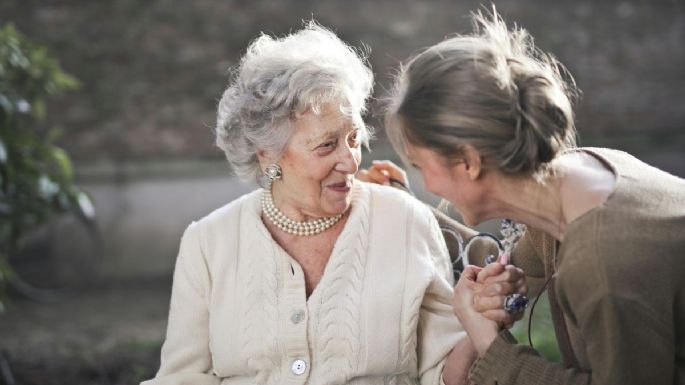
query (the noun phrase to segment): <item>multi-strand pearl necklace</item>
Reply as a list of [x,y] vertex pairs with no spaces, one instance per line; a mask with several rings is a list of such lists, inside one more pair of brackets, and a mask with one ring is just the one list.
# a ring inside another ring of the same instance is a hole
[[311,221],[295,221],[288,218],[274,204],[270,189],[264,189],[261,199],[262,211],[269,220],[280,229],[288,233],[300,236],[316,235],[328,229],[340,220],[343,215],[342,213],[331,217],[323,218]]

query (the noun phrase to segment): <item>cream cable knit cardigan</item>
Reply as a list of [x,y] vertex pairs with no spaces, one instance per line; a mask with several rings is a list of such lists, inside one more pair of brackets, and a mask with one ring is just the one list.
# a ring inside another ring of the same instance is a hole
[[458,339],[466,336],[451,309],[453,280],[446,248],[436,221],[427,207],[407,194],[396,189],[357,182],[353,191],[351,213],[337,241],[320,283],[307,300],[303,270],[272,238],[260,218],[260,189],[245,195],[190,225],[183,236],[175,270],[167,334],[162,350],[161,366],[155,379],[142,383],[146,385],[263,384],[440,384],[445,359]]

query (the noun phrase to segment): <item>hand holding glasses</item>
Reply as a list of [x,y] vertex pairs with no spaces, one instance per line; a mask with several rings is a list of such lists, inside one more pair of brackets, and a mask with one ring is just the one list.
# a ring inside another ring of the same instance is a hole
[[[472,261],[482,261],[486,266],[479,270],[477,282],[482,284],[482,289],[474,295],[474,307],[486,317],[498,322],[502,326],[509,327],[516,321],[521,318],[528,303],[526,295],[527,289],[523,271],[510,264],[510,256],[514,246],[525,231],[525,226],[517,224],[510,220],[503,220],[501,230],[504,238],[501,242],[494,234],[482,232],[465,240],[455,231],[447,227],[442,227],[443,235],[453,238],[454,244],[458,245],[458,253],[452,261],[455,278],[458,279],[466,266],[472,265]],[[481,247],[475,247],[480,252],[488,252],[486,256],[479,255],[471,256],[471,247],[477,244],[481,246],[484,244],[494,244],[497,248],[497,257],[491,251],[483,251]]]

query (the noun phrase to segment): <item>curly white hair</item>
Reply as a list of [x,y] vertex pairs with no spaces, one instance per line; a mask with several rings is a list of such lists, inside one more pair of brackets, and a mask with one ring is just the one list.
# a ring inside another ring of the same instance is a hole
[[334,33],[311,20],[300,30],[281,38],[274,37],[262,34],[250,44],[238,67],[233,70],[231,80],[219,103],[216,130],[216,143],[225,153],[236,174],[244,179],[259,179],[261,173],[257,152],[262,149],[270,158],[278,159],[282,154],[292,133],[292,122],[296,115],[309,110],[319,114],[322,104],[335,103],[340,106],[340,111],[351,118],[360,131],[362,140],[367,144],[370,133],[361,117],[366,110],[366,102],[371,93],[373,85],[373,75],[367,60],[368,48],[354,49],[339,39]]

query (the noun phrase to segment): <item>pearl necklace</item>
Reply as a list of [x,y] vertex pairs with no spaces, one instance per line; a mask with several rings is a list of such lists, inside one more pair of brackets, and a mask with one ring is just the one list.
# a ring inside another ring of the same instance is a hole
[[294,235],[303,236],[316,235],[328,229],[340,220],[343,215],[342,213],[331,217],[317,219],[312,221],[295,221],[288,218],[274,204],[272,195],[270,189],[264,189],[261,199],[262,211],[269,220],[280,229],[286,232]]

